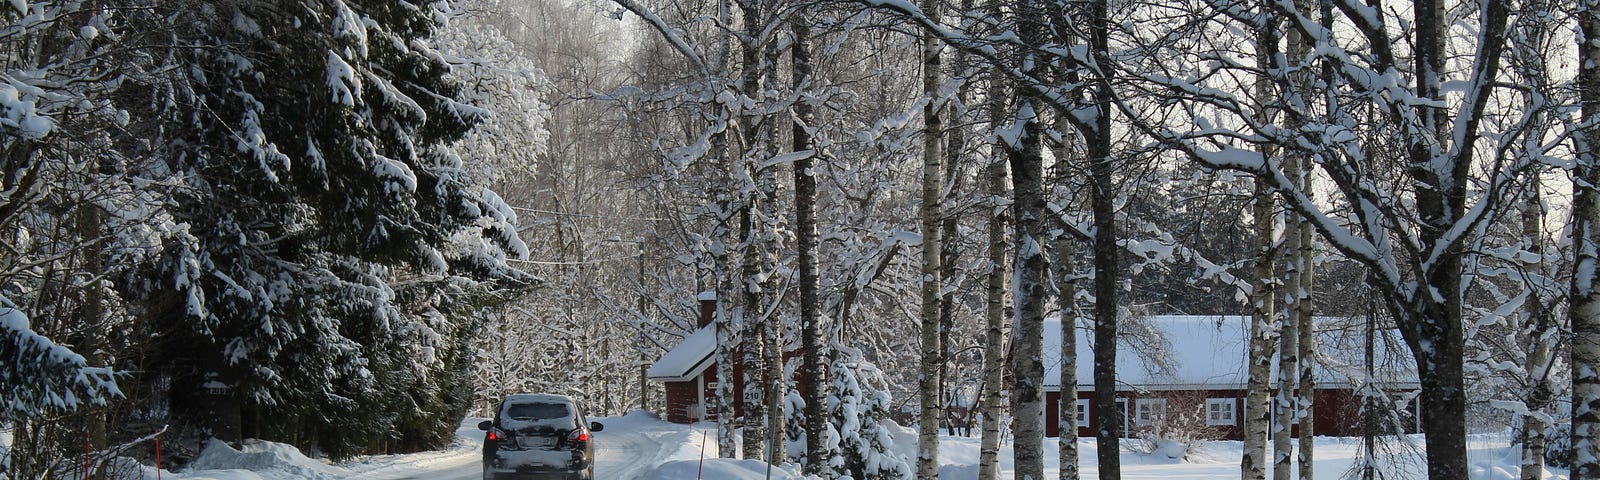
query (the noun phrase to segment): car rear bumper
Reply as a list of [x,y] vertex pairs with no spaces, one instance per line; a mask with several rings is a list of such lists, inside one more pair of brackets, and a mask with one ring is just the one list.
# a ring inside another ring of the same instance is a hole
[[571,480],[578,479],[587,480],[591,478],[586,470],[569,471],[565,470],[513,471],[495,471],[491,469],[485,471],[485,480]]

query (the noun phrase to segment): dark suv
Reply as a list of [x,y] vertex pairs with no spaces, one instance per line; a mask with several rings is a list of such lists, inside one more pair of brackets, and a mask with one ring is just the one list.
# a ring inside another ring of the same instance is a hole
[[529,479],[592,479],[594,461],[591,432],[603,430],[603,424],[588,422],[574,402],[567,396],[546,394],[515,394],[505,398],[497,410],[494,419],[481,422],[478,427],[486,432],[483,453],[483,476],[484,480]]

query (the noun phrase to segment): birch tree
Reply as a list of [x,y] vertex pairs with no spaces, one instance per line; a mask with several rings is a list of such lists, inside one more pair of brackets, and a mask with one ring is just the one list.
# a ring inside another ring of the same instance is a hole
[[[1285,239],[1288,255],[1285,287],[1283,320],[1286,327],[1280,353],[1280,374],[1287,380],[1280,382],[1281,414],[1285,419],[1279,425],[1298,424],[1297,443],[1298,477],[1302,480],[1311,480],[1314,475],[1315,416],[1314,412],[1317,331],[1313,317],[1313,296],[1315,272],[1313,230],[1309,221],[1301,215],[1291,213],[1286,220]],[[1293,68],[1298,71],[1289,77],[1296,88],[1310,96],[1313,92],[1316,65],[1305,62],[1314,46],[1297,30],[1289,30],[1287,36],[1288,57]],[[1296,152],[1285,159],[1285,174],[1310,198],[1314,198],[1312,181],[1314,165],[1310,156]],[[1279,478],[1290,478],[1287,441],[1278,450],[1277,468],[1284,469]],[[1311,11],[1311,0],[1295,0],[1294,6],[1298,15],[1310,17],[1319,13]],[[1289,438],[1289,427],[1282,427],[1280,433]],[[1292,390],[1284,388],[1289,384],[1295,385]],[[1291,334],[1297,337],[1291,342],[1288,338]],[[1295,120],[1292,124],[1297,126],[1302,120]]]
[[[1013,176],[1012,228],[1015,245],[1013,299],[1014,307],[1011,367],[1014,377],[1011,390],[1015,440],[1014,453],[1017,478],[1043,479],[1043,384],[1042,343],[1046,277],[1049,261],[1044,255],[1048,215],[1043,187],[1043,160],[1038,109],[1042,106],[1033,90],[1019,84],[1013,107],[1010,111],[1009,125],[999,132]],[[1044,40],[1045,26],[1041,19],[1045,11],[1043,2],[1023,0],[1014,6],[1016,32],[1023,45],[1040,45]],[[1037,72],[1037,53],[1028,48],[1018,48],[1014,65]]]
[[[1007,162],[998,153],[1006,151],[996,136],[996,143],[989,149],[991,153],[989,163],[984,170],[984,189],[988,196],[986,222],[987,245],[986,250],[988,271],[984,275],[985,304],[984,315],[985,322],[983,422],[980,443],[979,477],[984,480],[1000,479],[999,455],[1006,388],[1003,382],[1006,367],[1005,350],[1005,290],[1008,271],[1006,257],[1008,246],[1006,239],[1007,227],[1012,220],[1007,215]],[[989,123],[997,128],[1004,123],[1006,112],[1006,81],[1000,65],[988,65],[989,74],[985,103]],[[997,18],[1002,14],[999,0],[991,0],[983,7],[986,14]]]
[[[805,467],[807,474],[820,474],[825,466],[827,431],[827,413],[825,403],[815,400],[825,397],[823,386],[826,381],[821,311],[818,297],[819,279],[816,213],[817,187],[814,160],[819,154],[813,142],[811,132],[817,125],[810,98],[805,98],[792,104],[794,119],[792,139],[794,152],[812,152],[794,161],[796,209],[796,240],[799,256],[799,283],[802,353],[802,383],[807,401],[804,411],[807,460]],[[798,16],[790,21],[794,39],[791,48],[793,85],[802,97],[808,97],[815,81],[811,55],[811,31],[805,19]]]
[[1275,225],[1274,203],[1268,194],[1266,186],[1258,180],[1255,201],[1252,207],[1254,230],[1254,282],[1251,292],[1251,326],[1249,330],[1247,393],[1244,405],[1244,448],[1241,460],[1241,479],[1263,480],[1266,475],[1268,433],[1271,426],[1272,403],[1270,399],[1271,360],[1276,349],[1279,323],[1274,292],[1276,278],[1274,237]]
[[[941,236],[944,217],[943,173],[944,165],[941,84],[942,44],[932,34],[924,33],[921,38],[923,112],[922,175],[921,206],[920,210],[922,259],[921,302],[919,313],[921,324],[921,367],[919,377],[919,394],[918,449],[916,475],[920,478],[936,478],[938,474],[938,428],[943,412],[941,371],[944,363],[941,330],[940,306],[942,297]],[[921,7],[927,14],[936,18],[941,14],[941,0],[922,0]]]
[[1600,277],[1600,127],[1594,126],[1600,123],[1600,41],[1600,2],[1586,0],[1578,2],[1577,16],[1579,26],[1578,45],[1579,57],[1578,86],[1581,109],[1580,125],[1585,127],[1574,136],[1577,156],[1573,173],[1573,214],[1571,227],[1574,245],[1573,276],[1570,293],[1572,386],[1572,478],[1592,479],[1600,477],[1600,285],[1596,285]]
[[[1003,352],[1005,351],[1004,323],[1005,280],[1007,273],[1005,227],[1010,219],[1004,214],[1006,202],[1006,163],[995,157],[985,169],[985,187],[989,197],[987,227],[987,261],[989,270],[985,275],[985,341],[982,428],[980,444],[979,477],[986,480],[999,479],[999,457],[1005,388],[1002,382],[1005,368]],[[998,120],[1004,109],[997,97],[991,97],[991,118]]]
[[[1362,95],[1353,103],[1369,102],[1399,134],[1405,154],[1404,187],[1393,191],[1378,190],[1360,143],[1366,129],[1352,123],[1353,106],[1346,105],[1322,122],[1306,105],[1307,93],[1295,88],[1282,57],[1276,55],[1260,74],[1272,78],[1285,110],[1283,119],[1305,119],[1305,127],[1275,129],[1293,121],[1265,123],[1251,115],[1231,115],[1251,141],[1307,151],[1337,188],[1343,202],[1352,206],[1349,224],[1336,221],[1284,172],[1279,157],[1248,154],[1208,133],[1142,124],[1134,125],[1185,150],[1206,166],[1250,171],[1265,181],[1292,210],[1312,220],[1313,227],[1336,249],[1369,267],[1416,360],[1429,415],[1424,416],[1429,474],[1435,478],[1459,478],[1466,475],[1462,320],[1462,263],[1471,240],[1505,204],[1506,195],[1527,166],[1524,162],[1477,162],[1481,149],[1496,149],[1524,133],[1521,125],[1486,137],[1480,119],[1498,89],[1507,13],[1504,4],[1493,2],[1472,6],[1465,12],[1477,37],[1464,68],[1446,68],[1445,40],[1457,23],[1445,22],[1443,4],[1426,0],[1412,3],[1413,28],[1403,34],[1416,47],[1404,58],[1395,49],[1393,24],[1403,21],[1366,5],[1342,1],[1335,4],[1366,46],[1357,56],[1339,35],[1281,1],[1270,11],[1316,44],[1309,62],[1335,62],[1339,76],[1333,88]],[[1252,107],[1235,93],[1214,97],[1187,97],[1185,107],[1206,105],[1230,112],[1252,112]],[[1188,94],[1199,93],[1196,83],[1165,76],[1144,76],[1154,84]],[[1464,72],[1460,101],[1443,97],[1442,85],[1455,72]],[[1249,25],[1260,25],[1262,16],[1227,14]],[[1375,78],[1403,78],[1409,85],[1373,82]],[[1220,70],[1249,69],[1242,64],[1230,63]],[[1414,205],[1414,209],[1393,208],[1401,201]]]
[[[1060,470],[1058,478],[1065,480],[1076,480],[1080,477],[1079,464],[1077,406],[1077,325],[1082,314],[1078,301],[1082,276],[1075,266],[1074,258],[1079,254],[1069,236],[1059,235],[1052,246],[1055,254],[1055,276],[1058,295],[1057,299],[1061,328],[1060,341],[1061,362],[1059,369],[1060,398],[1058,402],[1058,463]],[[1060,148],[1056,156],[1058,167],[1066,162],[1068,154],[1065,148]]]

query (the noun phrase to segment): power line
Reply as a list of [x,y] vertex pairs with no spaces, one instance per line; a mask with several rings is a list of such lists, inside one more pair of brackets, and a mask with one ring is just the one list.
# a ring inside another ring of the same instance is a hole
[[667,221],[672,220],[667,218],[647,217],[607,216],[567,212],[563,212],[512,206],[512,209],[518,211],[552,215],[566,216],[582,218],[608,220],[624,220],[647,221]]
[[556,266],[588,265],[608,262],[633,260],[639,257],[636,255],[603,258],[581,261],[547,261],[525,260],[514,259],[508,258],[507,261],[510,262],[535,265]]

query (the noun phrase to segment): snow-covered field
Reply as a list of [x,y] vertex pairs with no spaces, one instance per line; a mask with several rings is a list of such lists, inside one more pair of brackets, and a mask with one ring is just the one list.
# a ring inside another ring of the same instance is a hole
[[[434,480],[477,479],[481,474],[479,462],[482,433],[474,427],[478,419],[467,419],[449,450],[407,455],[365,457],[336,465],[305,457],[289,446],[262,442],[248,444],[238,451],[221,444],[212,445],[191,468],[178,472],[161,472],[163,480],[286,480],[291,479]],[[716,458],[715,425],[705,424],[691,426],[671,424],[637,412],[621,417],[597,418],[607,427],[596,435],[597,477],[608,480],[767,479],[767,465],[753,461],[724,460]],[[1122,457],[1123,479],[1167,480],[1237,478],[1241,442],[1221,441],[1206,444],[1174,459],[1165,453],[1147,455],[1124,450]],[[1506,435],[1474,435],[1469,441],[1473,480],[1517,479],[1516,451],[1509,447]],[[1363,450],[1358,438],[1318,438],[1316,445],[1316,473],[1319,479],[1345,478]],[[941,478],[967,479],[976,477],[979,446],[978,438],[945,436],[941,443]],[[1424,478],[1421,458],[1402,453],[1388,462],[1398,475],[1389,478]],[[1096,447],[1091,439],[1080,440],[1084,479],[1096,475]],[[1046,440],[1046,476],[1053,479],[1058,469],[1055,439]],[[912,459],[916,438],[909,429],[899,431],[899,452]],[[801,479],[791,466],[773,468],[770,479]],[[1012,465],[1010,444],[1001,451],[1001,464],[1008,473]],[[1567,471],[1547,470],[1546,479],[1566,479]],[[145,468],[144,479],[156,479],[156,471]],[[1420,445],[1421,438],[1408,439]]]

